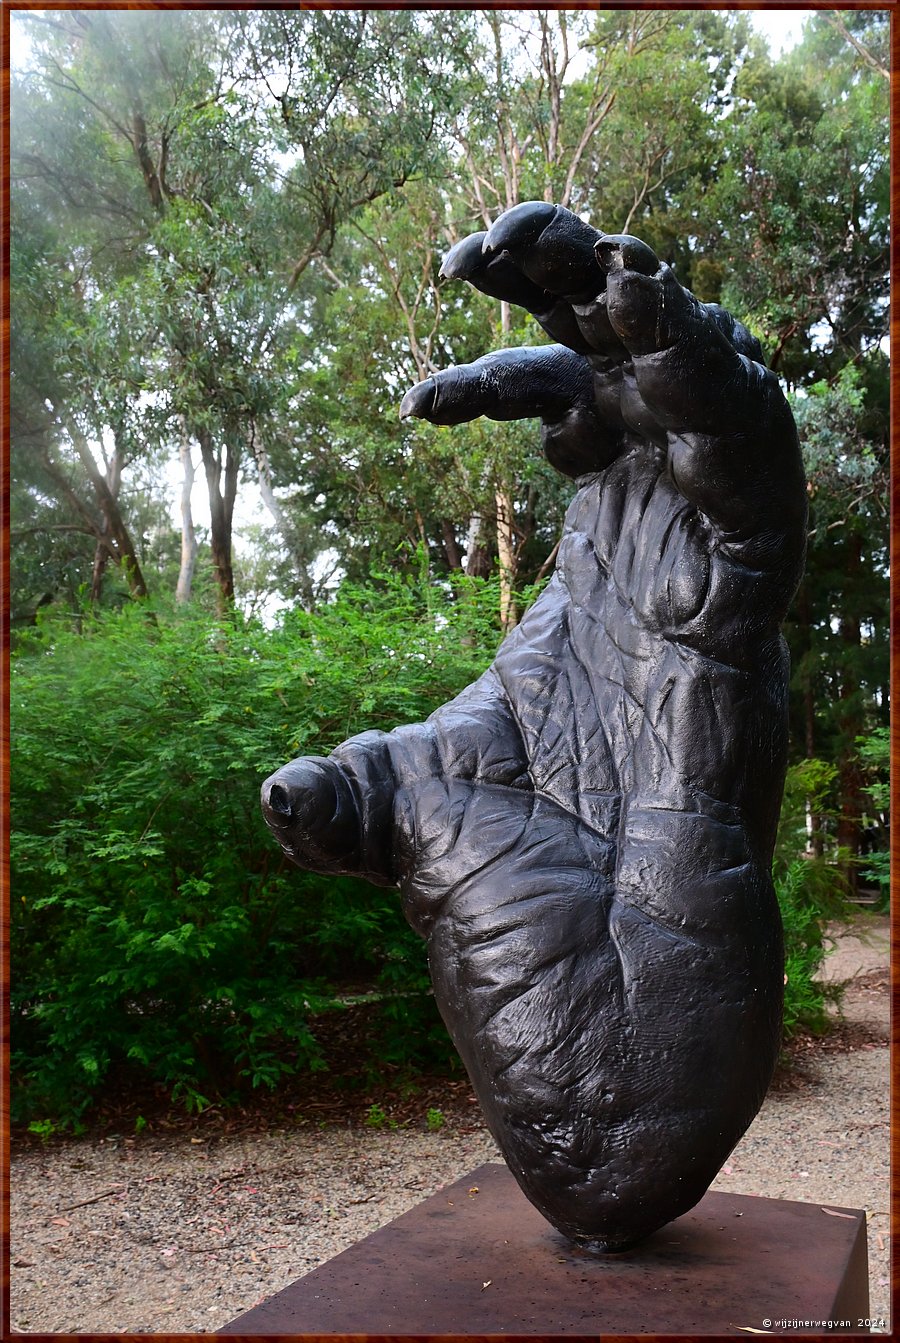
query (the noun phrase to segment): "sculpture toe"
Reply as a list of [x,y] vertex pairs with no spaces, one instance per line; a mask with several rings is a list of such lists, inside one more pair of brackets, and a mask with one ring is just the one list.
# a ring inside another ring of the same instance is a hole
[[659,269],[659,260],[653,250],[639,239],[632,236],[624,235],[602,235],[595,244],[595,256],[602,271],[607,275],[614,270],[629,269],[650,276],[655,275]]
[[546,228],[555,220],[560,207],[540,201],[527,201],[506,211],[497,218],[483,238],[483,251],[488,254],[495,253],[507,249],[520,248],[535,243]]
[[358,859],[360,844],[360,821],[350,786],[335,762],[324,758],[304,757],[290,762],[265,781],[261,790],[261,805],[265,820],[277,838],[285,854],[300,865],[322,871],[330,871],[337,865]]
[[400,405],[399,416],[401,420],[408,418],[422,418],[427,419],[434,409],[436,399],[437,385],[433,377],[417,384],[406,393]]
[[487,235],[482,231],[465,238],[455,244],[444,257],[439,272],[439,277],[447,279],[468,279],[482,269],[486,263],[482,245]]

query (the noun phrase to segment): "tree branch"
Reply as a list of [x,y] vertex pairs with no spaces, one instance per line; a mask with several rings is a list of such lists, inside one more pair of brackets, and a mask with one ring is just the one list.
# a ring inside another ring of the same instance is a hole
[[868,65],[890,82],[890,72],[847,28],[839,11],[835,11],[831,13],[823,13],[823,17],[828,25],[836,31],[851,45]]

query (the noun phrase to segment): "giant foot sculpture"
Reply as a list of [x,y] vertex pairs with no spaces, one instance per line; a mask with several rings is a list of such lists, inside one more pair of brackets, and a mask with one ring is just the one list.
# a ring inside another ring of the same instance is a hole
[[537,202],[520,205],[448,253],[443,272],[528,309],[559,344],[505,350],[429,378],[406,395],[400,411],[439,424],[539,416],[548,460],[577,481],[553,578],[479,680],[422,724],[356,736],[325,758],[295,759],[263,785],[264,814],[286,853],[302,866],[398,886],[407,918],[426,940],[437,1003],[474,1085],[492,1133],[526,1195],[567,1237],[598,1250],[624,1249],[696,1204],[761,1105],[778,1051],[783,977],[781,927],[769,870],[785,766],[788,662],[779,627],[802,569],[807,496],[790,409],[753,338],[722,309],[698,302],[639,239],[600,234],[563,208]]

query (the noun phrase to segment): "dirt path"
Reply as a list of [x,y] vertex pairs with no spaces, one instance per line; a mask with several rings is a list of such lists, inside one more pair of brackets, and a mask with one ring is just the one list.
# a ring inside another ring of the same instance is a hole
[[[482,1162],[497,1159],[496,1147],[473,1112],[470,1119],[461,1111],[436,1134],[421,1124],[396,1131],[315,1125],[284,1132],[198,1137],[190,1131],[31,1145],[16,1151],[12,1164],[12,1326],[18,1333],[200,1333],[212,1331]],[[838,949],[827,965],[827,976],[850,981],[844,1004],[844,1024],[830,1041],[801,1053],[799,1065],[772,1090],[758,1118],[716,1179],[714,1188],[868,1211],[871,1317],[887,1321],[889,1302],[888,1204],[888,1033],[889,1019],[887,919],[865,914],[841,935]]]

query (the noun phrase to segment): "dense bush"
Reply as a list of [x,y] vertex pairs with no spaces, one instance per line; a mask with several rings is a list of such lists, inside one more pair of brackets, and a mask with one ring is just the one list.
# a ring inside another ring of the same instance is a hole
[[[785,949],[785,978],[784,1035],[788,1039],[803,1028],[818,1034],[826,1028],[828,1003],[838,995],[834,987],[823,982],[819,975],[828,949],[827,924],[846,913],[846,883],[840,872],[845,852],[838,848],[828,828],[837,815],[834,792],[838,769],[817,757],[800,760],[788,770],[774,854],[773,876],[784,929]],[[809,851],[810,836],[807,829],[807,807],[818,818],[821,854]]]
[[424,948],[402,919],[395,894],[360,883],[302,874],[283,860],[258,811],[259,784],[279,764],[297,754],[325,752],[355,731],[419,719],[481,672],[497,644],[495,588],[472,582],[452,596],[393,576],[376,589],[346,592],[317,614],[291,613],[275,631],[236,617],[227,622],[129,608],[44,623],[17,648],[11,671],[12,779],[12,1056],[15,1119],[79,1116],[113,1074],[135,1067],[192,1107],[260,1084],[273,1085],[289,1070],[322,1066],[313,1015],[331,1002],[335,984],[350,977],[400,992],[405,1025],[386,1016],[384,1050],[399,1061],[423,1062],[423,1048],[451,1048],[428,996]]
[[775,869],[775,887],[783,923],[785,944],[785,987],[783,1033],[788,1040],[803,1028],[817,1034],[826,1030],[828,1003],[836,997],[836,989],[821,980],[819,974],[828,950],[826,925],[843,911],[844,906],[841,886],[834,870],[820,860],[799,856],[781,869]]
[[[19,644],[12,663],[12,1060],[15,1119],[76,1121],[105,1087],[139,1078],[192,1108],[328,1064],[317,1040],[317,1014],[334,1009],[339,992],[374,988],[382,993],[379,1059],[418,1068],[453,1054],[429,991],[423,943],[405,925],[394,892],[300,872],[283,860],[258,811],[258,784],[278,764],[300,753],[322,753],[356,731],[420,719],[480,673],[496,647],[496,588],[476,581],[447,592],[396,575],[367,590],[349,588],[317,614],[292,613],[274,631],[236,616],[228,621],[137,607],[45,621]],[[775,876],[787,939],[786,1030],[822,1025],[825,1000],[813,977],[822,960],[824,921],[835,909],[835,893],[825,866],[791,858],[794,815],[787,807]]]

